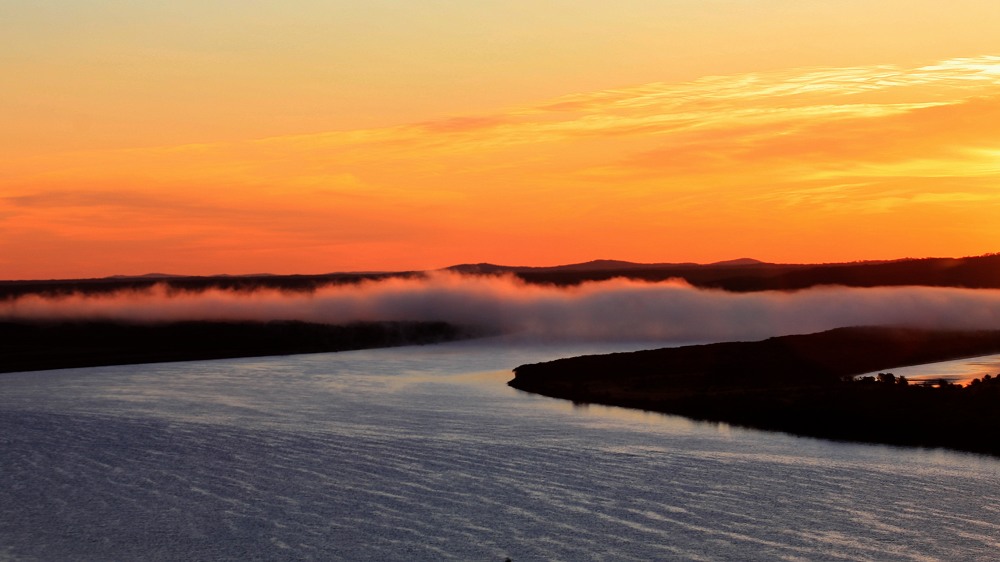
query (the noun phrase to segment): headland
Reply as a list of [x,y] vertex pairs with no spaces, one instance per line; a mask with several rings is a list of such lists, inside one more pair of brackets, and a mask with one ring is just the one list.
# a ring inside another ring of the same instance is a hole
[[572,358],[519,366],[509,384],[516,389],[579,402],[630,407],[755,428],[830,439],[955,449],[1000,456],[1000,380],[994,377],[962,387],[943,382],[933,385],[911,384],[887,373],[877,379],[855,380],[854,375],[905,366],[1000,352],[1000,331],[941,331],[886,327],[852,327],[812,334],[775,337],[755,342],[731,342]]

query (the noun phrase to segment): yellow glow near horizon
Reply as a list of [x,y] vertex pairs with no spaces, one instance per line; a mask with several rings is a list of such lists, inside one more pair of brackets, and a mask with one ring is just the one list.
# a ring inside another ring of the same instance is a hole
[[[967,56],[902,64],[859,64],[857,45],[845,45],[841,65],[808,66],[792,51],[760,70],[719,73],[720,69],[761,67],[760,50],[719,61],[701,53],[709,72],[698,78],[688,68],[660,73],[659,81],[616,86],[649,72],[662,56],[631,50],[640,69],[616,70],[595,54],[596,43],[580,43],[581,57],[594,56],[595,77],[576,71],[581,61],[562,47],[543,54],[534,43],[515,47],[531,54],[467,79],[509,78],[510,90],[481,95],[480,86],[459,90],[451,73],[473,61],[449,50],[464,45],[485,52],[497,46],[431,18],[446,12],[406,8],[417,21],[407,29],[395,15],[383,15],[394,42],[380,43],[350,30],[337,39],[265,2],[276,27],[303,24],[302,37],[267,52],[251,32],[268,27],[261,12],[193,24],[179,11],[138,3],[166,20],[147,20],[130,32],[126,20],[95,23],[95,29],[115,28],[107,44],[54,15],[42,19],[71,27],[96,62],[104,57],[119,64],[70,72],[66,45],[24,48],[26,59],[64,65],[55,71],[44,65],[8,91],[21,106],[0,106],[9,127],[0,142],[0,278],[67,277],[160,271],[194,274],[432,268],[470,260],[537,265],[610,258],[644,261],[711,261],[746,256],[767,260],[809,262],[986,253],[1000,249],[1000,231],[990,226],[1000,206],[1000,56]],[[400,106],[377,116],[330,117],[307,92],[318,84],[297,73],[322,68],[315,55],[333,48],[370,47],[343,68],[331,68],[329,79],[343,84],[338,112],[364,106],[363,94]],[[635,34],[602,29],[601,40],[634,38],[648,47],[655,41],[651,29],[671,29],[704,47],[705,31],[651,18],[647,29],[635,15],[614,20]],[[540,42],[545,9],[517,3],[497,13],[511,21],[480,24],[507,42],[515,17],[529,18],[522,32]],[[417,44],[428,50],[410,56],[411,70],[388,64],[374,82],[345,79],[347,69]],[[813,22],[819,35],[849,28],[843,13],[825,27],[810,18],[830,11],[819,4],[774,1],[757,5],[794,12],[790,21]],[[584,13],[548,30],[552,38],[580,37],[581,29],[598,29],[606,11],[588,0]],[[680,2],[672,14],[705,19],[706,29],[729,30],[734,41],[749,33],[728,16],[709,16],[694,3]],[[251,51],[271,86],[251,101],[240,88]],[[338,13],[351,22],[391,7],[388,0],[356,12],[310,5],[311,14],[328,23]],[[51,121],[85,109],[103,120],[71,125],[80,134],[54,134]],[[563,59],[569,69],[535,85],[515,73]],[[980,36],[969,15],[942,15],[964,30],[970,43]],[[188,41],[141,34],[205,26]],[[451,89],[431,104],[407,99],[407,93]],[[776,29],[768,23],[778,46],[794,43],[801,31]],[[462,8],[446,18],[485,18],[482,8]],[[40,84],[49,70],[68,81],[43,91]],[[239,75],[208,77],[222,59]],[[642,15],[658,14],[662,3],[636,2]],[[129,97],[153,92],[158,87],[182,99]],[[576,92],[553,97],[559,76]],[[419,43],[416,31],[441,30],[442,36]],[[182,120],[181,104],[194,102],[198,91],[204,96]],[[991,4],[972,3],[982,15],[1000,11]],[[120,48],[130,41],[142,47],[134,58]],[[808,60],[821,60],[814,43],[807,43]],[[210,39],[219,29],[227,41],[222,49]],[[610,81],[616,88],[587,90],[583,87]],[[910,9],[926,14],[932,4],[916,3]],[[870,13],[876,23],[893,14]],[[300,134],[324,125],[329,132]],[[106,106],[121,101],[118,114]],[[148,74],[152,85],[134,80]]]

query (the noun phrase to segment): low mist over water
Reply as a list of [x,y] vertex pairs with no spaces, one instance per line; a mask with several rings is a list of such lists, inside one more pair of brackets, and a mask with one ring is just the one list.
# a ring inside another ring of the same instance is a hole
[[426,276],[394,278],[322,287],[312,292],[284,292],[279,290],[233,291],[214,289],[192,292],[171,290],[163,286],[108,294],[55,296],[31,295],[0,301],[0,319],[103,319],[154,322],[186,320],[293,320],[340,324],[362,321],[440,321],[502,333],[563,340],[637,340],[674,341],[752,339],[795,333],[815,332],[843,326],[887,324],[939,329],[1000,329],[1000,290],[929,287],[890,287],[868,288],[821,287],[791,292],[770,291],[737,293],[695,288],[680,279],[654,283],[623,279],[584,283],[569,287],[527,284],[512,276],[470,276],[441,272]]
[[432,346],[283,357],[17,373],[0,376],[0,471],[8,484],[0,492],[0,559],[173,559],[204,560],[261,558],[359,560],[748,560],[992,560],[1000,545],[1000,460],[942,451],[835,443],[731,428],[618,408],[584,407],[515,391],[504,384],[517,364],[582,353],[634,349],[649,343],[531,344],[481,340]]

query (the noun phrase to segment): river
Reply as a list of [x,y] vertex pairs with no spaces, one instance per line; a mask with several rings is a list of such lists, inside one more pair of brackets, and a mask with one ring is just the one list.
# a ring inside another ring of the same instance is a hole
[[682,418],[609,407],[582,406],[519,392],[504,385],[515,365],[569,355],[640,348],[639,344],[532,344],[498,341],[469,341],[441,345],[309,355],[0,374],[0,560],[244,560],[248,559],[333,560],[786,560],[993,560],[1000,549],[1000,460],[964,453],[832,442],[688,421]]

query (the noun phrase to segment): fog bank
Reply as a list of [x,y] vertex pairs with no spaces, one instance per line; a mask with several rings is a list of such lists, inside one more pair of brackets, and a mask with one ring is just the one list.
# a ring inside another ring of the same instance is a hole
[[481,277],[437,272],[425,278],[396,278],[322,288],[313,293],[288,293],[275,290],[262,290],[250,293],[212,290],[197,293],[171,292],[162,284],[145,291],[124,291],[110,295],[28,296],[0,302],[0,318],[11,320],[80,320],[89,319],[155,322],[190,320],[295,320],[337,324],[361,321],[441,321],[534,338],[687,341],[755,339],[776,335],[813,332],[843,326],[887,324],[946,329],[1000,329],[1000,291],[921,287],[852,288],[824,287],[794,292],[732,293],[694,288],[682,281],[651,283],[617,279],[564,288],[526,284],[513,277]]

